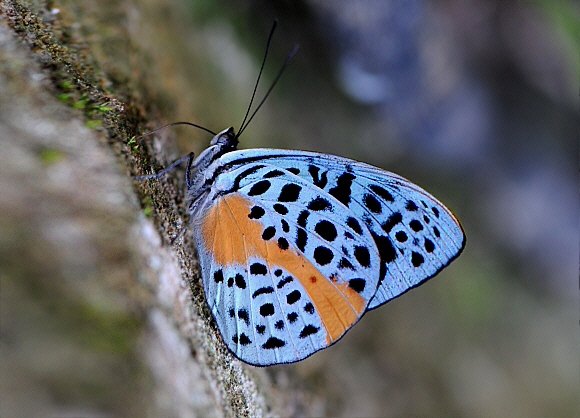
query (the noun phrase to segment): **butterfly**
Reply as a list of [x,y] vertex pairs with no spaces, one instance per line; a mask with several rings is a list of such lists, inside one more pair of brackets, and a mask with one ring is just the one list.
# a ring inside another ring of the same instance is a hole
[[208,147],[196,159],[192,153],[169,166],[164,172],[186,158],[187,205],[201,265],[205,295],[225,343],[236,357],[249,364],[262,366],[299,361],[336,342],[367,312],[415,287],[436,274],[460,254],[466,242],[462,227],[451,211],[429,193],[401,176],[362,162],[329,154],[295,150],[262,148],[237,150],[239,134],[231,127],[216,134]]

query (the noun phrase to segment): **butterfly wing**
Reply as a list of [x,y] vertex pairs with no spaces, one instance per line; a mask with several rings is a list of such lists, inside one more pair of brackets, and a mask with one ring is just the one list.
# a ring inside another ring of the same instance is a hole
[[[227,153],[216,163],[219,167],[209,193],[197,207],[194,217],[196,239],[202,265],[206,295],[226,344],[241,359],[251,364],[264,365],[297,361],[335,342],[364,314],[379,285],[381,257],[371,230],[359,222],[359,216],[335,196],[324,191],[310,180],[293,173],[295,167],[284,168],[255,157],[247,158],[248,150]],[[307,165],[298,163],[306,171]]]
[[465,237],[462,227],[451,211],[429,193],[401,176],[361,162],[337,156],[312,152],[274,149],[251,149],[233,152],[221,157],[231,161],[241,162],[258,161],[274,165],[291,172],[316,188],[319,195],[336,199],[343,205],[342,210],[350,212],[345,219],[355,219],[372,238],[380,256],[379,283],[376,293],[367,308],[375,308],[435,275],[461,253],[465,244]]

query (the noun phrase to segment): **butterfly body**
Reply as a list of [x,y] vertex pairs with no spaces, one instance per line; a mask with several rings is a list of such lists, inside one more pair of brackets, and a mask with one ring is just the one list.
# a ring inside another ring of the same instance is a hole
[[298,361],[335,342],[370,309],[377,307],[436,274],[462,251],[465,239],[461,226],[450,211],[430,194],[402,177],[370,165],[342,157],[314,152],[263,148],[236,151],[237,138],[232,127],[215,135],[208,148],[187,168],[188,206],[191,213],[195,239],[200,257],[206,296],[225,342],[237,357],[250,364],[265,365]]

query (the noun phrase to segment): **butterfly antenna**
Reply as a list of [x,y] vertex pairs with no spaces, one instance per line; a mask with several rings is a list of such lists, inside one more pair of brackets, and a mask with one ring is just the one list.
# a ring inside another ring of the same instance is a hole
[[240,133],[244,129],[244,125],[247,119],[252,106],[263,71],[269,50],[272,38],[278,23],[277,19],[275,19],[272,26],[268,39],[264,55],[257,79],[253,91],[246,113],[242,122],[240,126]]
[[174,122],[172,123],[171,123],[143,134],[136,137],[135,140],[140,140],[145,137],[153,134],[157,132],[166,128],[178,125],[187,125],[195,127],[205,131],[215,136],[217,134],[216,133],[207,128],[204,127],[193,123],[187,122]]
[[237,135],[238,138],[241,134],[249,124],[266,100],[276,84],[279,80],[282,74],[288,65],[291,59],[295,54],[299,48],[299,44],[296,44],[286,58],[282,66],[274,80],[272,84],[256,108],[247,121],[247,123],[241,127]]

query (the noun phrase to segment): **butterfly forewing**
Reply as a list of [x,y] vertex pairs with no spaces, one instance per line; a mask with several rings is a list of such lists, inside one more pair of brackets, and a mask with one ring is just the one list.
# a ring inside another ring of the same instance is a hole
[[234,152],[224,157],[239,161],[259,161],[271,164],[290,171],[312,185],[319,195],[324,197],[331,196],[352,212],[357,223],[371,235],[381,259],[378,291],[367,308],[372,309],[401,294],[436,274],[460,253],[465,243],[465,237],[461,226],[449,209],[422,188],[400,176],[370,165],[346,158],[313,152],[271,149],[253,149]]

